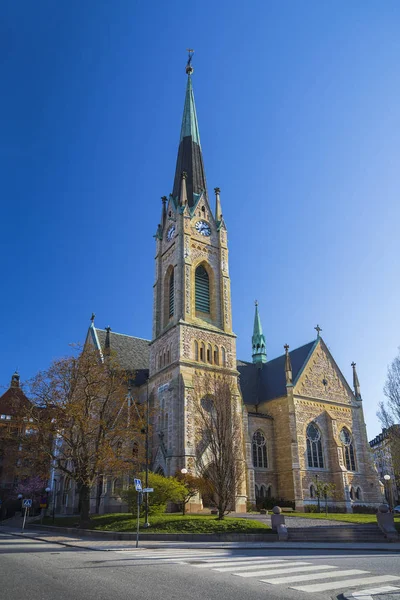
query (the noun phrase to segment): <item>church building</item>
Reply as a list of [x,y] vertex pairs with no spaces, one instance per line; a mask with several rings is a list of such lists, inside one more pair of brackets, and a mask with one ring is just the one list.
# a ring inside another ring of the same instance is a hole
[[[234,391],[232,401],[240,404],[243,429],[243,458],[246,464],[246,478],[236,500],[236,511],[245,511],[247,503],[254,504],[268,498],[293,502],[298,511],[317,504],[317,482],[334,483],[335,491],[328,504],[350,512],[354,504],[377,506],[382,500],[381,486],[373,462],[368,442],[356,365],[352,363],[352,387],[346,380],[321,336],[318,325],[316,338],[301,347],[292,349],[286,344],[282,356],[269,361],[257,303],[255,311],[251,362],[238,360],[236,354],[236,336],[233,332],[229,267],[228,224],[224,221],[219,187],[211,197],[207,186],[192,84],[191,56],[186,67],[187,82],[178,153],[172,192],[169,197],[163,197],[161,217],[155,233],[156,247],[152,339],[146,340],[96,328],[93,317],[86,340],[103,352],[106,347],[115,350],[123,367],[138,373],[133,393],[140,402],[148,397],[156,415],[153,426],[151,470],[169,476],[184,468],[195,475],[195,442],[190,403],[195,375],[205,373],[222,373],[230,379]],[[100,510],[105,512],[122,509],[115,482],[110,478],[103,488]],[[189,510],[202,509],[201,497],[192,500]]]

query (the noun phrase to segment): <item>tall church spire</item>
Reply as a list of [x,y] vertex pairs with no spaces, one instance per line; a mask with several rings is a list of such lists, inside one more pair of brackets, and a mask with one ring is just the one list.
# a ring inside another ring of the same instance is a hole
[[253,363],[261,366],[263,364],[267,362],[266,347],[265,336],[263,335],[261,322],[258,311],[258,303],[256,300],[255,305],[255,313],[253,333],[252,340],[252,355]]
[[361,396],[360,385],[356,369],[356,363],[353,361],[351,365],[353,369],[353,386],[356,399],[361,400]]
[[186,91],[179,146],[176,167],[173,191],[172,195],[176,206],[178,205],[181,194],[182,176],[183,171],[187,173],[186,185],[187,189],[187,199],[189,207],[195,206],[199,198],[203,193],[206,194],[206,182],[197,117],[192,84],[192,77],[193,69],[191,62],[193,54],[193,50],[189,50],[189,59],[186,67],[187,79]]

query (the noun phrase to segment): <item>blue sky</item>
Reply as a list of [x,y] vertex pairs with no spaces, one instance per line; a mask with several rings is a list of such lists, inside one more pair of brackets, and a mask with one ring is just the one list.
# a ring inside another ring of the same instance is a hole
[[184,99],[186,47],[195,48],[193,83],[209,190],[221,186],[223,211],[229,232],[234,328],[238,336],[238,357],[249,360],[255,297],[259,304],[270,359],[283,352],[284,342],[294,348],[313,339],[317,322],[324,328],[322,334],[345,376],[351,380],[351,360],[357,361],[369,437],[380,431],[375,408],[381,398],[386,370],[399,345],[399,185],[400,73],[398,68],[400,8],[398,1],[302,2],[140,2],[128,0],[57,3],[44,0],[38,2],[3,2],[0,23],[0,66],[2,89],[0,100],[1,288],[1,341],[0,384],[6,386],[16,366],[24,380],[68,351],[68,343],[84,340],[92,310],[97,314],[96,325],[141,337],[151,337],[154,235],[161,210],[160,197],[171,193]]

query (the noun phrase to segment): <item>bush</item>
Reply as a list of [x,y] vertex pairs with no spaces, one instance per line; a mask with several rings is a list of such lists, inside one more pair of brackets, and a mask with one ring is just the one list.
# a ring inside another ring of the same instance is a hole
[[316,505],[306,505],[305,508],[305,512],[308,513],[318,513],[318,506]]
[[[182,483],[173,477],[166,477],[153,473],[148,473],[148,481],[149,487],[153,488],[153,492],[149,494],[149,514],[158,514],[166,511],[167,502],[182,503],[188,492],[187,487]],[[132,486],[125,490],[121,491],[121,498],[127,503],[132,514],[136,516],[137,508],[137,492]],[[141,515],[144,511],[144,502],[141,506]],[[141,475],[142,482],[145,478],[143,473]]]
[[294,501],[285,500],[281,498],[282,499],[272,498],[267,498],[260,500],[258,500],[256,505],[258,510],[262,508],[269,510],[272,510],[276,506],[283,508],[291,508],[295,509],[295,505]]
[[377,508],[372,507],[364,505],[353,505],[353,513],[360,514],[376,514],[377,512]]
[[256,503],[253,503],[247,500],[246,507],[247,512],[257,512],[257,507]]

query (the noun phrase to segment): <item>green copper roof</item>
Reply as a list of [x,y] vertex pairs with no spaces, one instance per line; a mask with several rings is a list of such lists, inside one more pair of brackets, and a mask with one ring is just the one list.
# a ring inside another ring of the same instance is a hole
[[252,353],[253,363],[265,363],[267,359],[266,350],[266,345],[265,336],[263,335],[261,322],[258,310],[258,305],[256,302],[255,311],[254,326],[253,330],[252,343]]
[[187,83],[185,100],[180,139],[180,143],[185,137],[192,137],[192,141],[196,143],[200,146],[200,138],[197,118],[191,76],[189,73]]

